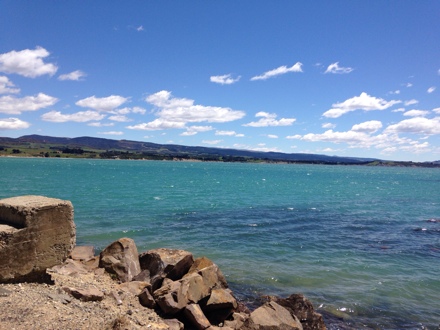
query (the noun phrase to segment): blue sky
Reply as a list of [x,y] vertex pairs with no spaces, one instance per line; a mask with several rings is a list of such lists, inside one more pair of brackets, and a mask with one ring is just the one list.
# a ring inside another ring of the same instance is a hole
[[86,136],[199,146],[219,147],[292,153],[307,153],[400,160],[427,161],[440,160],[440,1],[434,1],[169,1],[36,1],[0,0],[0,136],[15,137],[31,134],[69,137]]

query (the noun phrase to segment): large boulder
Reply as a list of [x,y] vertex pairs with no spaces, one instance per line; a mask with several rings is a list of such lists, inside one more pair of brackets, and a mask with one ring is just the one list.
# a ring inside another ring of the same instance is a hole
[[138,251],[134,240],[129,238],[122,238],[108,245],[100,254],[99,267],[104,268],[110,273],[116,275],[121,282],[127,282],[132,280],[134,276],[138,275],[141,271],[138,256]]
[[288,310],[293,315],[297,316],[300,321],[302,325],[304,330],[326,330],[326,328],[322,315],[316,312],[311,302],[301,294],[293,294],[287,298],[270,297],[271,300],[274,301]]
[[289,311],[280,305],[273,301],[266,303],[252,312],[249,318],[245,323],[242,328],[244,330],[303,330],[301,323],[296,317],[291,315]]
[[30,195],[10,198],[0,200],[0,282],[19,282],[26,281],[47,282],[51,279],[46,273],[46,269],[63,263],[69,255],[76,243],[76,231],[73,219],[74,215],[72,203],[68,201],[40,196],[34,196]]

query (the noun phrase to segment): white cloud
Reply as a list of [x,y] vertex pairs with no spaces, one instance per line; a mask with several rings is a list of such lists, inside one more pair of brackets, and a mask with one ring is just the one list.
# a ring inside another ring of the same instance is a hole
[[221,131],[217,130],[215,133],[215,135],[222,136],[229,136],[240,137],[244,137],[244,134],[238,133],[237,133],[234,131]]
[[438,114],[440,114],[440,107],[438,108],[436,108],[432,110],[434,112]]
[[404,120],[396,124],[391,125],[386,128],[385,133],[408,133],[428,135],[440,134],[440,117],[436,117],[432,119],[430,119],[423,117],[416,117]]
[[400,90],[396,90],[394,91],[390,91],[389,94],[396,94],[396,95],[400,94]]
[[212,122],[221,123],[228,122],[240,119],[245,116],[245,112],[222,107],[195,105],[193,100],[182,98],[176,98],[171,95],[171,92],[163,90],[147,97],[146,101],[156,107],[155,114],[158,118],[151,122],[126,127],[130,129],[151,130],[158,130],[175,128],[180,129],[186,128],[187,123],[205,122],[214,123]]
[[269,138],[276,139],[279,137],[276,135],[272,134],[268,134],[267,137]]
[[40,93],[35,96],[28,96],[21,98],[17,98],[13,96],[4,96],[0,97],[0,113],[13,114],[20,114],[24,111],[34,111],[54,105],[58,100],[57,98],[41,93]]
[[373,121],[369,121],[354,125],[353,125],[351,130],[355,132],[373,133],[377,131],[381,128],[382,128],[382,124],[381,122],[376,120],[371,120]]
[[233,78],[231,74],[227,74],[225,75],[215,76],[211,76],[209,81],[220,84],[225,84],[227,85],[232,84],[239,81],[241,77],[242,76],[239,76],[235,78]]
[[128,101],[128,98],[123,97],[118,95],[111,95],[111,96],[100,98],[93,96],[77,101],[75,104],[81,107],[85,107],[93,109],[99,111],[111,111]]
[[113,115],[107,118],[110,120],[120,122],[128,122],[132,120],[130,119],[124,115]]
[[433,86],[429,88],[428,87],[427,93],[432,93],[437,89],[435,88],[437,87]]
[[410,110],[403,113],[403,116],[416,117],[423,117],[429,114],[430,112],[431,111],[423,110]]
[[302,137],[301,135],[297,134],[296,135],[288,136],[286,136],[286,139],[301,139]]
[[200,132],[204,132],[208,131],[213,130],[213,127],[211,126],[191,126],[187,128],[187,131],[179,135],[186,136],[190,136],[195,135]]
[[86,76],[86,74],[80,70],[78,70],[65,74],[63,74],[58,77],[58,80],[64,81],[68,80],[73,81],[77,81],[82,80],[82,78]]
[[220,143],[224,140],[203,140],[202,143],[211,145],[215,145]]
[[17,118],[2,118],[4,119],[0,119],[0,130],[16,130],[25,129],[31,126],[30,125],[30,124]]
[[413,86],[413,84],[411,83],[407,83],[406,86],[408,88]]
[[414,99],[410,99],[412,100],[408,100],[404,102],[405,107],[406,106],[413,105],[419,103],[419,101]]
[[283,118],[279,120],[276,120],[277,115],[273,113],[262,112],[258,112],[255,116],[256,117],[262,117],[258,121],[245,124],[242,126],[255,127],[259,127],[278,126],[290,126],[297,120],[294,118]]
[[357,110],[371,111],[378,110],[384,110],[396,104],[401,103],[401,101],[395,100],[387,101],[381,98],[378,98],[371,96],[364,92],[359,95],[361,96],[356,96],[346,100],[346,101],[340,103],[332,104],[333,108],[325,112],[322,116],[329,118],[337,118],[349,112]]
[[139,32],[144,31],[144,27],[142,25],[138,27],[135,29]]
[[121,135],[125,134],[121,131],[108,131],[106,132],[98,132],[98,134],[105,135]]
[[51,111],[42,115],[41,118],[45,121],[61,123],[66,122],[78,122],[97,121],[101,120],[106,116],[95,111],[90,110],[84,111],[71,114],[63,114],[59,111]]
[[289,67],[285,66],[281,66],[275,69],[266,72],[261,75],[252,77],[250,80],[252,81],[259,80],[266,80],[266,79],[291,72],[303,72],[302,69],[302,63],[298,62],[293,65],[293,66]]
[[324,73],[342,74],[346,74],[349,73],[353,71],[353,68],[349,67],[341,67],[339,66],[339,62],[335,62],[335,63],[329,65]]
[[18,88],[13,88],[16,86],[5,76],[0,76],[0,94],[15,94],[20,92],[20,89]]
[[336,126],[336,124],[330,123],[324,123],[320,126],[323,128],[328,128],[326,129],[335,128]]
[[0,54],[0,71],[7,73],[18,74],[27,77],[33,78],[47,74],[51,76],[55,74],[57,70],[57,66],[51,63],[44,63],[43,59],[49,56],[50,54],[47,50],[41,47],[37,47],[33,50],[27,49],[20,51],[13,51],[6,53]]
[[98,122],[95,122],[87,124],[88,126],[97,127],[110,127],[116,125],[113,123],[104,123]]
[[397,112],[405,112],[405,108],[397,108],[399,109],[395,109],[390,112],[392,112],[396,113]]

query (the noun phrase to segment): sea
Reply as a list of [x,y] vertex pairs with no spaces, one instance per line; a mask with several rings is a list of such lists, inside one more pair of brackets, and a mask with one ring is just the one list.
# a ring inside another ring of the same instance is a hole
[[40,158],[1,158],[0,162],[0,198],[27,195],[40,195],[68,200],[73,203],[78,245],[93,245],[98,252],[117,239],[127,237],[134,239],[140,252],[159,247],[189,250],[196,257],[207,256],[219,266],[237,297],[252,305],[265,295],[289,296],[294,293],[303,293],[324,316],[328,329],[440,329],[440,168],[420,168],[243,163]]

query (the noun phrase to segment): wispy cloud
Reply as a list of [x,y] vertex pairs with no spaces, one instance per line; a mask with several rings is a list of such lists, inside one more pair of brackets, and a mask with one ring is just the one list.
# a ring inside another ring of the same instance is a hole
[[99,111],[111,111],[128,101],[128,98],[123,97],[118,95],[111,95],[111,96],[100,98],[93,96],[77,101],[75,104],[79,106],[93,109]]
[[238,76],[235,78],[233,78],[232,74],[225,74],[227,75],[212,76],[210,77],[210,81],[216,83],[224,85],[227,85],[235,83],[239,81],[241,77],[242,76]]
[[433,87],[428,88],[427,93],[430,93],[428,94],[433,93],[436,89],[436,87],[435,86],[431,86]]
[[293,66],[289,67],[285,66],[281,66],[275,69],[266,72],[261,75],[255,76],[250,79],[252,81],[261,80],[265,80],[276,76],[285,74],[291,72],[303,72],[302,67],[302,63],[298,62],[293,65]]
[[20,51],[13,51],[6,53],[0,54],[0,72],[18,74],[26,77],[33,78],[44,75],[54,75],[59,68],[53,63],[44,63],[43,59],[49,56],[50,54],[47,50],[41,47],[37,47],[34,49],[27,49]]
[[403,113],[403,116],[414,117],[423,117],[429,114],[430,112],[431,111],[423,110],[410,110]]
[[44,121],[60,123],[69,122],[79,122],[98,121],[104,119],[105,115],[100,113],[96,111],[89,110],[87,111],[81,111],[76,113],[70,114],[63,114],[59,111],[51,111],[42,115],[41,118]]
[[353,68],[349,67],[341,67],[339,66],[339,62],[336,62],[329,65],[324,73],[342,74],[346,74],[352,72],[353,70]]
[[83,71],[79,70],[78,70],[65,74],[63,74],[58,77],[58,80],[65,81],[78,81],[83,80],[82,77],[83,79],[86,75]]
[[387,109],[396,104],[401,103],[399,100],[395,100],[387,101],[381,98],[378,98],[371,96],[364,92],[363,92],[358,96],[353,97],[343,102],[332,104],[333,108],[323,113],[323,116],[329,118],[337,118],[349,112],[357,110],[371,111],[378,110],[383,110]]
[[405,107],[406,106],[413,105],[419,103],[419,101],[414,99],[410,99],[412,100],[408,100],[404,102]]
[[290,126],[297,120],[294,118],[283,118],[279,120],[276,120],[277,116],[276,114],[272,113],[263,112],[259,112],[255,115],[256,118],[261,117],[258,121],[245,124],[243,126],[254,127],[258,127],[279,126]]
[[225,131],[217,130],[215,133],[215,135],[220,136],[229,136],[240,137],[244,137],[244,134],[238,133],[237,133],[234,131]]
[[117,136],[125,134],[121,131],[108,131],[106,132],[98,132],[98,134],[103,135],[115,135]]

